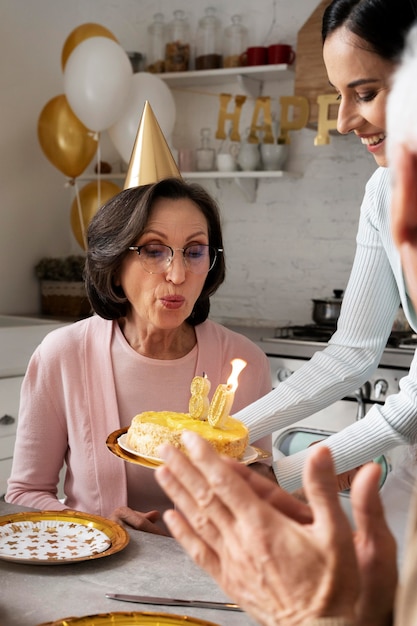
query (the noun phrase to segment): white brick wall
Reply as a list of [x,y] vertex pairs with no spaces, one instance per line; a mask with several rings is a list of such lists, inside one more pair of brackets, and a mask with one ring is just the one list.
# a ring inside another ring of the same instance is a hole
[[[2,64],[2,114],[0,120],[1,145],[2,199],[0,214],[0,313],[35,313],[39,306],[38,286],[32,269],[41,256],[78,252],[69,225],[69,208],[74,197],[73,190],[65,187],[64,177],[42,154],[36,135],[38,117],[45,103],[64,90],[60,59],[64,40],[74,28],[85,22],[98,22],[111,30],[126,50],[146,50],[146,29],[156,11],[162,11],[169,20],[175,8],[184,9],[189,17],[193,32],[208,3],[201,0],[180,0],[174,6],[170,0],[75,0],[65,3],[54,0],[37,0],[35,13],[26,11],[29,0],[2,0],[2,15],[7,26],[0,43],[2,59],[14,59]],[[212,310],[216,317],[276,324],[309,322],[311,317],[311,298],[331,295],[331,289],[345,287],[354,251],[354,239],[364,184],[375,166],[372,159],[354,137],[334,137],[328,147],[313,147],[314,131],[304,130],[292,134],[288,167],[303,174],[299,180],[260,181],[256,202],[250,205],[234,183],[223,181],[218,188],[212,180],[206,185],[218,199],[223,212],[228,272],[226,282],[214,299]],[[234,13],[241,13],[250,30],[250,45],[281,42],[296,44],[297,32],[317,5],[319,0],[256,0],[232,0],[213,3],[226,26]],[[198,146],[200,129],[204,126],[216,127],[219,89],[205,89],[198,87],[194,95],[175,90],[178,113],[173,145]],[[274,111],[278,114],[278,96],[293,94],[292,81],[265,84],[263,94],[273,96]],[[118,160],[104,132],[102,158],[111,162]],[[249,125],[253,103],[245,103],[241,131]],[[242,92],[235,84],[221,87],[221,91]]]

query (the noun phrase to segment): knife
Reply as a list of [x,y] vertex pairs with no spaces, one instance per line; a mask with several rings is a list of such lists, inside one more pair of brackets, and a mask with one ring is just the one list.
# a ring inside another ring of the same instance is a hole
[[106,593],[106,598],[123,601],[147,604],[173,606],[191,607],[200,608],[207,608],[221,610],[243,611],[237,604],[216,602],[199,600],[176,599],[160,597],[147,596],[123,594],[118,594]]

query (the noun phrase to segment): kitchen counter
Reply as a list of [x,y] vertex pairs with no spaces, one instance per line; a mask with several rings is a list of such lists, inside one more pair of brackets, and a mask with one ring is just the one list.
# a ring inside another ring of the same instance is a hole
[[[243,612],[148,605],[111,600],[105,597],[106,593],[126,593],[190,599],[199,599],[223,602],[228,600],[211,577],[195,565],[174,539],[132,530],[129,544],[118,553],[94,560],[64,565],[36,565],[0,560],[0,575],[2,586],[2,597],[0,603],[0,626],[36,626],[42,623],[72,616],[81,616],[112,612],[157,612],[191,616],[223,626],[253,626],[254,622]],[[0,516],[31,509],[0,502]]]

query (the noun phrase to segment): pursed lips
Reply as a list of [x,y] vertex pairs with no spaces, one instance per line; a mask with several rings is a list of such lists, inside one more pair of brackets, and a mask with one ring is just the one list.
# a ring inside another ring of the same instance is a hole
[[185,298],[181,296],[177,295],[172,295],[174,296],[165,296],[161,298],[160,299],[164,306],[171,309],[176,309],[181,307],[185,300]]

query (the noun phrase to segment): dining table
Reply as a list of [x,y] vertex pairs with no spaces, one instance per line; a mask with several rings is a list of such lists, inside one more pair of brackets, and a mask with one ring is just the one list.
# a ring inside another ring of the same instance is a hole
[[[130,540],[123,548],[100,558],[81,560],[74,562],[44,563],[13,560],[0,557],[0,626],[36,626],[70,617],[80,617],[129,612],[164,614],[187,616],[220,626],[252,626],[256,623],[244,612],[219,609],[154,605],[128,602],[107,598],[105,594],[135,594],[192,600],[202,600],[226,603],[231,601],[209,575],[197,565],[175,539],[127,528]],[[36,511],[30,508],[9,504],[0,499],[0,520],[15,513]]]

